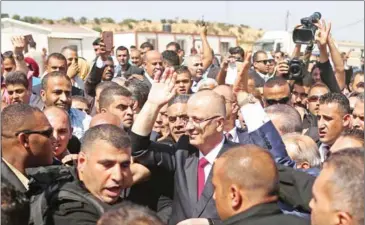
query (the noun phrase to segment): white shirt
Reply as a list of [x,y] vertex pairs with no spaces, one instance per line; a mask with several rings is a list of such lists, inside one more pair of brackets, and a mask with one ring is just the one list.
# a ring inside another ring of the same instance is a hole
[[215,147],[206,155],[204,156],[203,153],[199,152],[199,160],[204,157],[206,159],[209,163],[204,167],[205,181],[206,182],[210,172],[214,163],[214,162],[223,146],[225,140],[226,139],[222,138],[222,141]]
[[319,151],[322,164],[324,161],[325,161],[327,153],[329,150],[329,145],[322,143],[319,148]]
[[273,75],[267,75],[269,74],[266,75],[261,73],[257,71],[256,71],[259,76],[264,79],[265,83],[266,82],[271,78],[275,76]]
[[247,103],[249,104],[244,105],[240,110],[245,121],[248,131],[248,132],[252,132],[258,129],[266,123],[270,121],[269,117],[265,112],[263,108],[259,102],[258,102],[254,104]]
[[73,82],[73,86],[82,90],[84,90],[84,81],[77,75],[73,78],[74,84]]
[[[237,143],[239,143],[239,141],[237,133],[237,127],[234,127],[233,129],[228,132],[228,133],[230,133],[232,137],[232,140],[230,141]],[[226,133],[227,133],[227,132],[223,132]]]

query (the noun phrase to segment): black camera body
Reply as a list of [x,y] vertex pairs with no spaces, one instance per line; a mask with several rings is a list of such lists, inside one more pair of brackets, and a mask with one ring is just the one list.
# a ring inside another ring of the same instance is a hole
[[303,61],[297,58],[294,58],[288,61],[289,70],[289,73],[284,75],[283,77],[288,80],[302,80],[304,77],[304,72],[305,65]]
[[299,44],[309,44],[313,41],[315,37],[315,33],[317,29],[317,27],[313,24],[318,22],[321,18],[321,13],[317,12],[314,12],[310,17],[306,17],[301,19],[301,24],[304,26],[299,28],[294,29],[293,34],[293,39],[294,43]]

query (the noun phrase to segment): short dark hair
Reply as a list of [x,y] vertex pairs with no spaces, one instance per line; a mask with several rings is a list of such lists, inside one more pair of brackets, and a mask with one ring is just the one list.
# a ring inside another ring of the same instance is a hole
[[127,55],[129,55],[129,51],[128,48],[127,48],[124,46],[119,46],[116,50],[116,54],[118,50],[119,51],[126,51],[127,53]]
[[14,55],[12,51],[7,51],[3,53],[2,56],[2,60],[8,59],[11,60],[14,65],[16,64],[14,57]]
[[283,78],[278,76],[275,76],[271,78],[264,84],[264,87],[268,87],[271,88],[275,86],[282,86],[286,85],[290,86],[288,82]]
[[100,93],[99,106],[100,109],[104,108],[108,108],[114,101],[114,96],[122,96],[129,97],[132,95],[130,91],[124,87],[120,86],[116,87],[113,87],[105,89]]
[[345,129],[341,134],[342,137],[348,137],[353,138],[357,140],[362,143],[363,146],[364,144],[364,131],[359,129]]
[[263,54],[267,55],[268,54],[264,51],[260,50],[256,52],[255,52],[252,57],[252,61],[255,62],[257,61],[257,58],[259,54]]
[[26,74],[20,71],[9,72],[5,79],[5,84],[6,86],[11,85],[23,85],[28,90],[29,82],[27,78]]
[[146,83],[135,78],[132,78],[125,82],[125,86],[131,93],[132,98],[138,102],[138,107],[141,108],[143,107],[148,98],[148,96],[150,89]]
[[1,225],[14,225],[27,224],[30,216],[30,204],[28,199],[25,194],[15,189],[15,188],[6,178],[2,178],[1,187]]
[[[12,132],[15,132],[21,127],[29,121],[34,120],[34,113],[38,112],[43,113],[39,108],[35,107],[33,107],[27,104],[20,103],[18,104],[11,104],[4,108],[1,114],[1,118],[2,124],[1,129],[1,133],[4,134]],[[15,134],[10,134],[13,135]]]
[[233,47],[229,49],[229,53],[232,55],[233,54],[239,54],[243,58],[245,53],[243,49],[239,46],[235,46],[237,47]]
[[64,55],[60,54],[62,53],[54,52],[56,53],[52,53],[47,57],[46,64],[47,66],[48,64],[50,59],[53,58],[64,61],[66,64],[67,62],[67,60]]
[[107,88],[116,87],[120,87],[120,85],[112,81],[104,81],[100,83],[96,86],[95,91],[95,92],[100,89],[102,91]]
[[135,45],[131,45],[130,48],[131,49],[136,48],[136,46]]
[[60,77],[66,79],[71,85],[71,80],[67,75],[62,72],[56,71],[54,71],[49,73],[44,76],[41,82],[41,89],[43,90],[47,90],[48,80],[48,79],[56,77]]
[[179,103],[187,104],[188,101],[191,95],[187,94],[180,94],[182,95],[178,95],[171,99],[168,103],[168,107],[169,107],[174,104]]
[[275,53],[280,53],[280,56],[283,57],[285,56],[284,52],[280,51],[276,51]]
[[168,50],[164,50],[166,51],[162,52],[162,56],[164,61],[166,62],[171,66],[178,66],[180,64],[179,61],[180,60],[179,57],[175,51]]
[[354,219],[359,224],[364,224],[364,201],[361,200],[364,198],[364,152],[362,148],[348,148],[333,153],[328,157],[323,166],[327,166],[332,169],[332,175],[328,184],[331,188],[332,192],[332,207],[337,210],[346,210]]
[[154,50],[154,46],[149,42],[145,42],[140,45],[140,49],[149,48],[150,50]]
[[88,107],[90,107],[90,103],[89,102],[85,97],[76,95],[71,97],[72,101],[77,101],[82,102],[88,105]]
[[171,42],[167,44],[166,49],[170,47],[170,46],[174,46],[176,49],[176,51],[179,51],[181,48],[179,43],[175,42]]
[[96,38],[93,42],[92,44],[93,46],[100,45],[101,39],[102,38]]
[[76,47],[72,45],[67,45],[69,46],[66,46],[61,49],[61,53],[62,53],[66,50],[70,50],[76,52],[77,52],[77,51]]
[[351,113],[350,112],[350,105],[349,101],[345,95],[338,93],[329,92],[329,93],[322,95],[319,101],[320,106],[321,105],[325,104],[336,103],[338,104],[340,109],[343,114],[343,115]]
[[364,100],[365,94],[363,91],[361,94],[360,92],[357,96],[357,99],[363,103],[364,103]]
[[128,202],[123,202],[118,208],[110,210],[104,214],[100,219],[97,224],[100,225],[162,225],[164,224],[156,214],[156,213],[146,207],[141,206]]
[[191,77],[191,73],[188,67],[183,65],[180,66],[176,67],[175,70],[176,74],[186,73],[190,74]]
[[110,124],[101,124],[103,125],[98,125],[90,128],[86,131],[84,135],[81,139],[81,151],[86,152],[87,152],[90,147],[100,140],[108,142],[110,144],[114,147],[120,149],[125,149],[130,147],[131,145],[131,141],[127,133],[120,127]]

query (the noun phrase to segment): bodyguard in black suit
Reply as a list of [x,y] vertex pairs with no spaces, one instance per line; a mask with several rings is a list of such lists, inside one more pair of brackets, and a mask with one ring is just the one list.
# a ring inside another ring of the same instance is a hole
[[234,148],[220,156],[216,161],[213,172],[214,197],[217,205],[217,210],[220,217],[223,221],[223,225],[272,225],[276,224],[285,225],[290,225],[294,224],[299,225],[309,224],[309,221],[296,216],[283,214],[277,204],[279,188],[279,176],[276,165],[270,154],[262,148],[255,145],[245,145]]

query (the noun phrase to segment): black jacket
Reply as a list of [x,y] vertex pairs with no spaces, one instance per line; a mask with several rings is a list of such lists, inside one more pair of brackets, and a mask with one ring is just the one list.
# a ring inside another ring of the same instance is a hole
[[261,204],[252,207],[245,211],[235,215],[229,218],[222,222],[222,225],[307,225],[311,224],[309,221],[297,216],[283,214],[278,206],[277,202]]
[[144,74],[144,70],[143,69],[132,65],[128,63],[127,66],[127,68],[125,72],[124,70],[122,74],[122,71],[120,71],[118,72],[117,77],[123,77],[127,78],[131,75],[135,74],[142,75]]

